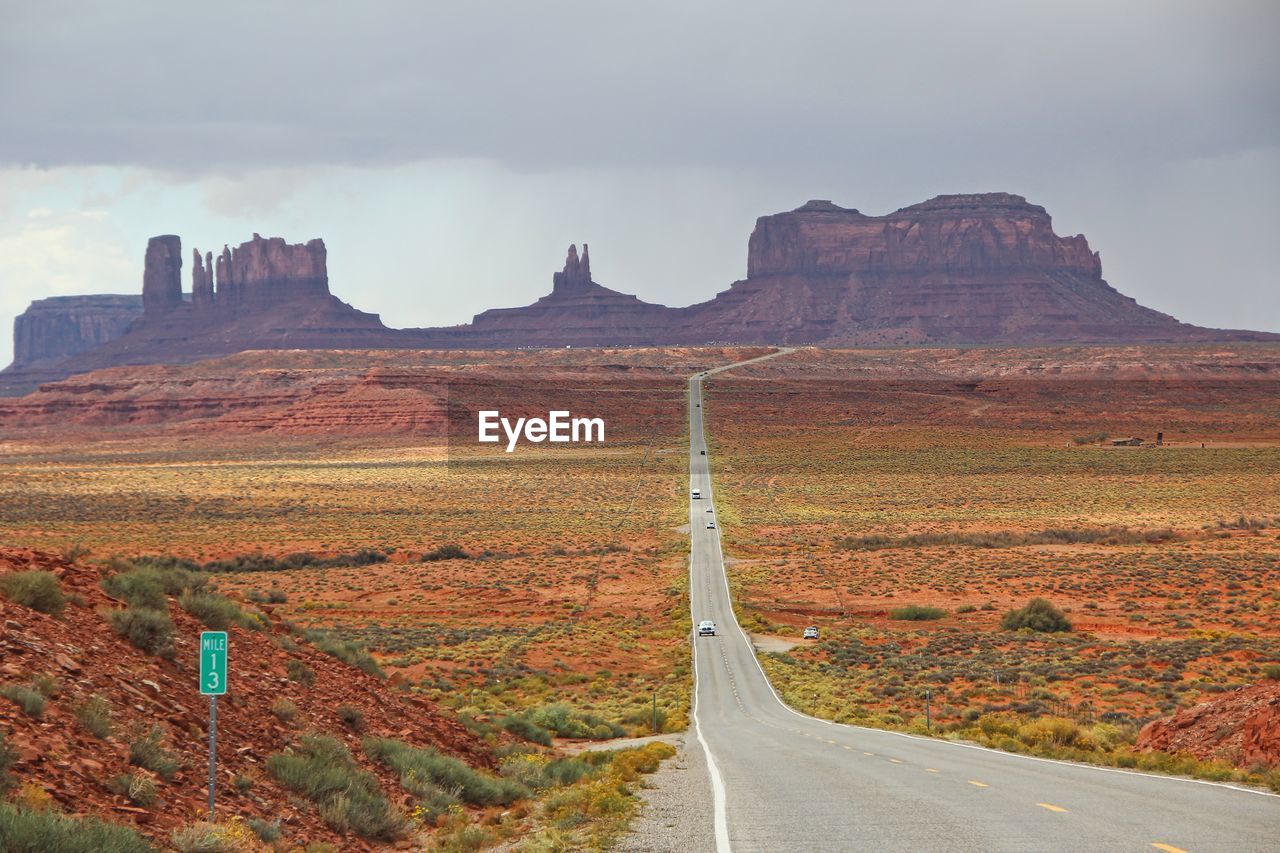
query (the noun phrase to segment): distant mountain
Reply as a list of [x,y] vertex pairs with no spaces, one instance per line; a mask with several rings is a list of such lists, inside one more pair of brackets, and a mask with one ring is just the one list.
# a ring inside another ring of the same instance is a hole
[[1277,340],[1280,334],[1195,327],[1143,306],[1112,288],[1102,277],[1100,258],[1082,235],[1059,237],[1046,211],[1014,194],[943,195],[884,216],[872,216],[825,201],[811,201],[793,211],[759,218],[749,241],[747,277],[706,302],[683,308],[666,307],[603,287],[592,279],[588,250],[570,247],[564,270],[554,275],[552,292],[528,306],[482,311],[469,325],[396,330],[330,295],[323,240],[294,245],[260,236],[218,255],[193,253],[192,293],[182,293],[180,238],[170,235],[152,238],[144,258],[142,311],[95,301],[122,297],[85,297],[55,305],[41,299],[16,321],[20,333],[14,363],[0,374],[0,393],[22,393],[51,378],[122,364],[185,362],[252,349],[417,348],[511,348],[535,346],[627,346],[731,344],[808,344],[821,346],[1094,343]]

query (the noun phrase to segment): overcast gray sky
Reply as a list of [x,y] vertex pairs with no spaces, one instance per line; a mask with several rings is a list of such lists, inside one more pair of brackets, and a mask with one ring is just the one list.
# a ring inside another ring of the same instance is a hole
[[745,274],[746,242],[755,218],[820,197],[879,214],[946,192],[1010,191],[1048,208],[1059,234],[1084,233],[1102,254],[1105,278],[1123,292],[1191,323],[1280,330],[1280,3],[1272,2],[786,2],[221,2],[217,4],[0,0],[0,362],[10,353],[10,319],[32,299],[52,294],[138,291],[146,237],[171,232],[203,250],[242,241],[255,231],[296,241],[325,237],[334,293],[398,326],[462,323],[484,308],[525,303],[546,292],[569,242],[590,242],[597,281],[651,300],[683,305],[708,298]]

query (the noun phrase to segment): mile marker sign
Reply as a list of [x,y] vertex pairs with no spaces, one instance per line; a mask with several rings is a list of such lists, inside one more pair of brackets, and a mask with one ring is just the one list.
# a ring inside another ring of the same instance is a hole
[[227,631],[205,631],[200,634],[200,690],[203,695],[222,695],[226,693],[227,656]]

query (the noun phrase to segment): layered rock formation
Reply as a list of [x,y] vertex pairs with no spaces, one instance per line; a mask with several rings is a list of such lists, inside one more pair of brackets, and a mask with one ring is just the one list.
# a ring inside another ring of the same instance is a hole
[[14,321],[14,369],[34,370],[53,366],[69,357],[94,348],[122,336],[143,313],[143,300],[139,295],[53,296],[35,301]]
[[563,270],[554,274],[552,292],[529,306],[488,310],[475,316],[471,325],[458,330],[459,337],[472,346],[501,347],[539,346],[610,346],[622,344],[637,346],[657,345],[666,341],[673,323],[679,322],[680,310],[645,302],[633,295],[620,293],[592,281],[588,248],[584,242],[581,259],[575,245],[570,245]]
[[[814,200],[792,211],[759,218],[748,244],[747,276],[711,300],[684,308],[669,308],[606,288],[593,281],[587,248],[570,247],[563,270],[554,275],[551,292],[528,306],[483,311],[470,324],[444,328],[389,330],[377,316],[358,311],[329,294],[325,245],[319,238],[300,245],[259,237],[218,254],[193,252],[191,297],[181,293],[181,240],[171,234],[150,240],[143,277],[145,316],[123,335],[82,353],[67,350],[58,375],[121,364],[186,361],[260,348],[426,348],[744,344],[812,344],[821,346],[1171,342],[1279,339],[1277,334],[1198,328],[1139,305],[1103,280],[1100,259],[1082,235],[1058,237],[1045,210],[1014,194],[943,195],[881,217]],[[19,377],[12,368],[0,377],[0,393],[30,389],[31,377]]]
[[1186,325],[1122,296],[1101,278],[1101,261],[1082,235],[1062,238],[1054,233],[1048,212],[1014,194],[943,195],[885,216],[871,216],[824,201],[812,201],[790,212],[759,218],[749,242],[748,276],[709,302],[688,309],[698,325],[717,339],[836,345],[861,344],[1019,343],[1194,340],[1225,334]]

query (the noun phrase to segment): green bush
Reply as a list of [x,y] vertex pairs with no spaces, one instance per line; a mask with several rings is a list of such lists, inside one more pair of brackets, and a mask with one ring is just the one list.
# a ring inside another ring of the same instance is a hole
[[1280,681],[1280,663],[1276,663],[1272,664],[1263,665],[1262,670],[1264,677],[1273,680]]
[[277,818],[273,821],[268,821],[262,818],[250,817],[247,822],[250,829],[260,840],[269,843],[281,840],[282,836],[281,819]]
[[470,559],[471,555],[460,546],[455,544],[445,544],[423,554],[421,558],[424,561],[437,561],[455,559]]
[[155,724],[145,734],[137,735],[130,745],[129,754],[130,763],[156,773],[162,778],[167,780],[173,777],[181,766],[177,757],[164,746],[166,735],[163,725]]
[[212,630],[226,630],[234,625],[254,630],[263,630],[270,626],[265,618],[255,612],[247,612],[231,599],[215,592],[190,590],[181,594],[179,603],[182,608],[197,618],[207,627]]
[[160,573],[153,569],[134,569],[104,578],[99,584],[110,595],[136,607],[163,611],[168,605],[164,580]]
[[149,654],[170,658],[174,657],[174,626],[167,612],[143,607],[132,606],[126,609],[106,611],[104,615],[113,631],[129,640],[133,645]]
[[0,802],[0,849],[9,853],[46,853],[51,850],[60,853],[148,853],[154,849],[148,841],[131,828],[105,822],[96,818],[72,818],[53,811],[30,811],[10,803]]
[[275,754],[269,757],[266,768],[284,786],[316,803],[322,817],[331,827],[340,832],[351,830],[365,839],[392,841],[404,836],[408,826],[406,818],[396,810],[380,789],[374,776],[358,768],[345,746],[332,738],[316,735],[302,737],[301,745],[292,752]]
[[574,711],[566,705],[559,703],[535,709],[528,718],[537,726],[550,731],[560,737],[603,740],[624,736],[626,732],[621,726],[606,721],[596,715],[579,713]]
[[284,698],[279,698],[272,703],[271,708],[272,713],[282,722],[286,723],[290,723],[299,715],[299,710],[295,703],[288,699]]
[[902,621],[930,621],[940,619],[946,615],[946,611],[937,607],[910,604],[891,609],[888,614],[890,619]]
[[286,663],[286,668],[289,679],[300,684],[305,687],[310,687],[315,684],[316,676],[316,672],[302,661],[290,658]]
[[173,848],[180,853],[236,853],[244,848],[230,837],[225,827],[212,823],[200,822],[172,831],[170,838]]
[[342,640],[325,631],[317,629],[308,629],[303,636],[317,649],[363,671],[368,674],[382,679],[386,678],[385,674],[367,649],[355,642]]
[[356,732],[363,731],[365,722],[363,711],[353,706],[347,705],[340,705],[336,710],[336,714],[341,721],[352,728]]
[[55,617],[61,617],[67,601],[56,576],[50,572],[38,570],[33,570],[0,575],[0,593],[10,600],[18,604]]
[[13,784],[13,780],[9,773],[10,769],[17,760],[18,754],[8,746],[6,733],[0,729],[0,796],[4,795]]
[[95,694],[86,701],[75,708],[74,712],[77,719],[84,728],[96,736],[105,739],[111,736],[113,729],[113,723],[110,703],[105,697]]
[[251,572],[280,571],[311,568],[328,568],[361,566],[385,562],[388,558],[387,553],[376,549],[363,548],[351,553],[325,557],[306,552],[293,553],[278,557],[261,554],[249,554],[205,563],[201,568],[207,572]]
[[42,715],[46,704],[46,698],[40,691],[18,685],[6,685],[0,688],[0,696],[12,701],[29,717],[38,718]]
[[463,801],[473,805],[508,805],[529,795],[528,789],[514,781],[480,773],[459,760],[442,754],[431,748],[416,748],[399,741],[383,738],[366,738],[363,742],[364,750],[372,759],[386,765],[401,775],[402,784],[412,792],[412,782],[424,781],[445,791],[456,790]]
[[526,715],[511,715],[498,720],[498,725],[508,732],[527,741],[549,747],[552,745],[553,741],[551,732],[533,723]]
[[1025,607],[1007,612],[1001,622],[1001,629],[1006,630],[1019,630],[1024,628],[1038,632],[1051,633],[1072,631],[1072,625],[1063,612],[1043,598],[1033,598]]

